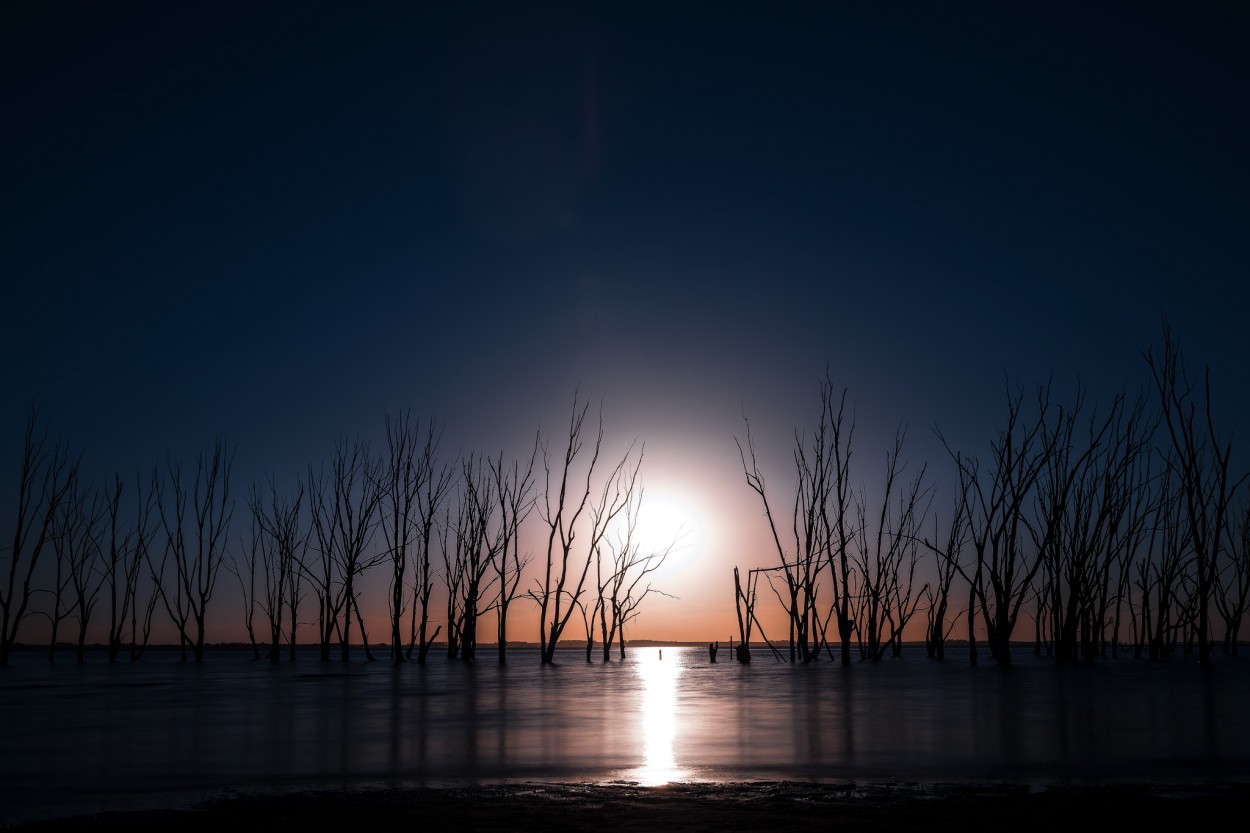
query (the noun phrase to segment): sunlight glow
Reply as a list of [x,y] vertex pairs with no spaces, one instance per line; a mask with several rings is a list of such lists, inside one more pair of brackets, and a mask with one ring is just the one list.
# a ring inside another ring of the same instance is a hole
[[636,669],[644,685],[641,717],[644,746],[644,764],[631,774],[642,786],[660,786],[682,778],[685,771],[677,767],[673,746],[677,724],[677,682],[680,675],[679,649],[671,649],[668,659],[661,659],[662,649],[640,649],[635,655]]
[[644,495],[638,518],[638,539],[643,551],[662,551],[672,545],[671,557],[684,559],[697,555],[702,548],[704,534],[698,513],[687,501],[669,493],[648,491]]

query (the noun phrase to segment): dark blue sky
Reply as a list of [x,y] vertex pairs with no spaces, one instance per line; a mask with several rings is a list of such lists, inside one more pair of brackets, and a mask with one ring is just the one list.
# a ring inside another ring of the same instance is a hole
[[0,60],[5,126],[0,136],[0,254],[5,284],[1,429],[12,462],[30,401],[101,470],[147,466],[168,452],[186,456],[221,431],[238,444],[238,472],[297,473],[329,452],[340,430],[378,434],[384,412],[404,407],[445,420],[453,445],[515,448],[538,427],[559,432],[575,389],[603,402],[610,435],[647,441],[648,464],[670,480],[702,477],[736,490],[742,412],[782,455],[794,428],[812,423],[824,368],[857,405],[866,452],[875,462],[899,419],[909,422],[917,455],[945,474],[930,431],[935,424],[979,453],[1002,420],[1002,372],[1027,385],[1053,374],[1061,392],[1083,379],[1100,398],[1147,381],[1141,352],[1156,342],[1166,313],[1195,364],[1211,363],[1229,427],[1248,407],[1245,330],[1250,222],[1250,25],[1241,4],[883,3],[731,4],[84,3],[14,2],[0,8]]

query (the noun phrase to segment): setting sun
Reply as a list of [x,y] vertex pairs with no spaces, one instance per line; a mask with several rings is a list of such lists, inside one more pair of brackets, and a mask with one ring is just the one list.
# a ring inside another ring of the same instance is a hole
[[647,490],[643,496],[638,516],[636,535],[637,542],[643,552],[662,552],[668,549],[670,559],[677,561],[691,560],[701,552],[704,541],[704,532],[700,515],[690,502],[669,492]]

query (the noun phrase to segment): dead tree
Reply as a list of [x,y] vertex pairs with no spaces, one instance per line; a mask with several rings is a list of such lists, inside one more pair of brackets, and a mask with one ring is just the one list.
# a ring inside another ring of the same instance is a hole
[[601,552],[597,558],[597,607],[602,645],[603,661],[610,661],[613,644],[617,646],[619,659],[625,660],[625,626],[638,616],[641,604],[650,595],[669,595],[651,585],[650,578],[681,544],[683,530],[678,530],[674,539],[654,548],[644,548],[637,538],[638,520],[644,506],[644,491],[640,491],[636,500],[631,500],[616,531],[605,538],[606,556]]
[[[159,467],[154,467],[150,475],[147,504],[151,507],[151,536],[147,539],[140,537],[137,542],[143,547],[142,553],[136,553],[149,577],[150,590],[140,618],[138,603],[131,606],[130,637],[130,658],[132,662],[139,660],[149,645],[153,622],[158,608],[164,601],[164,571],[165,567],[164,546],[158,542],[162,532],[159,516],[162,495],[159,483],[161,475]],[[157,558],[157,551],[161,551],[161,558]]]
[[754,608],[757,597],[754,573],[748,572],[747,587],[744,589],[741,582],[739,568],[735,566],[734,571],[735,599],[735,609],[737,618],[739,642],[735,649],[735,657],[740,664],[749,664],[751,660],[750,649],[750,642],[755,619]]
[[77,497],[78,529],[71,534],[71,544],[69,562],[69,578],[73,599],[72,608],[78,624],[75,646],[76,662],[85,662],[85,651],[88,628],[104,585],[103,544],[103,520],[105,516],[105,507],[98,491],[92,487],[89,493]]
[[[387,454],[382,474],[382,526],[386,549],[391,563],[390,593],[391,661],[397,665],[406,661],[402,631],[402,620],[407,609],[408,573],[413,561],[412,547],[419,536],[420,522],[418,508],[421,493],[434,473],[432,454],[421,454],[422,428],[419,420],[414,422],[409,411],[402,411],[394,418],[386,417]],[[435,444],[434,427],[432,422],[425,430],[427,448]]]
[[1230,520],[1230,503],[1245,476],[1234,480],[1230,474],[1231,441],[1220,435],[1216,428],[1209,369],[1204,370],[1200,384],[1192,378],[1170,327],[1165,324],[1162,347],[1147,351],[1145,357],[1155,383],[1170,449],[1169,464],[1175,469],[1182,494],[1191,547],[1194,555],[1196,632],[1199,664],[1206,666],[1211,660],[1211,635],[1210,612]]
[[540,514],[548,530],[544,573],[527,595],[539,606],[541,664],[552,664],[559,640],[582,596],[595,554],[608,530],[627,505],[637,487],[641,453],[634,459],[632,444],[596,490],[594,485],[603,439],[602,413],[585,465],[580,460],[584,447],[583,428],[588,405],[579,405],[575,395],[562,458],[554,467],[546,442],[542,442],[545,477],[544,503]]
[[1120,461],[1116,468],[1116,475],[1112,480],[1109,501],[1119,505],[1121,514],[1113,526],[1107,560],[1115,569],[1114,589],[1110,580],[1103,582],[1102,615],[1111,617],[1110,639],[1113,657],[1118,656],[1122,630],[1123,614],[1129,598],[1133,563],[1148,537],[1154,498],[1151,487],[1154,477],[1152,466],[1152,443],[1156,427],[1153,421],[1147,419],[1143,400],[1131,411],[1125,424],[1116,428],[1114,435]]
[[1156,485],[1156,496],[1152,503],[1153,514],[1144,552],[1135,565],[1135,582],[1139,595],[1140,623],[1138,645],[1144,645],[1149,659],[1162,659],[1171,653],[1184,626],[1186,601],[1184,589],[1193,564],[1189,529],[1183,518],[1184,511],[1180,487],[1175,481],[1175,472],[1166,469]]
[[[737,440],[740,459],[747,484],[759,496],[777,556],[777,566],[767,571],[768,582],[788,616],[790,662],[814,660],[827,640],[828,618],[835,617],[844,664],[850,663],[850,642],[854,627],[851,558],[850,549],[854,535],[849,471],[853,422],[847,424],[845,416],[846,390],[835,405],[832,385],[827,376],[820,386],[820,412],[815,429],[809,434],[796,430],[793,457],[795,478],[788,533],[783,537],[769,499],[748,424],[746,448]],[[831,598],[828,612],[822,619],[821,572],[827,568]],[[772,579],[776,574],[785,584],[779,589]]]
[[416,514],[415,544],[416,550],[410,619],[409,640],[404,656],[410,660],[415,648],[419,665],[424,664],[430,648],[442,629],[437,625],[432,635],[429,631],[430,600],[433,588],[432,548],[435,543],[436,525],[454,485],[454,470],[450,465],[438,463],[438,437],[433,424],[429,422],[423,443],[414,465],[430,472],[414,496],[413,506]]
[[228,569],[235,575],[240,587],[243,603],[242,607],[244,627],[255,659],[261,659],[255,631],[255,614],[258,603],[256,592],[257,569],[270,557],[269,542],[258,517],[253,510],[250,519],[250,536],[245,540],[241,535],[236,553],[229,562]]
[[1228,557],[1226,563],[1217,575],[1217,585],[1214,601],[1224,621],[1223,653],[1234,657],[1239,655],[1238,648],[1239,631],[1250,603],[1250,496],[1243,497],[1241,509],[1234,516],[1234,521],[1229,527]]
[[846,389],[842,391],[835,409],[831,384],[827,377],[821,389],[822,411],[820,434],[828,433],[828,450],[832,454],[831,489],[821,520],[827,542],[826,553],[826,565],[832,588],[831,613],[837,625],[841,664],[848,667],[851,662],[851,643],[855,630],[855,620],[851,608],[854,596],[850,550],[855,531],[851,522],[852,503],[850,473],[854,419],[846,420]]
[[[824,412],[808,449],[802,433],[795,431],[795,495],[791,511],[790,531],[784,543],[768,497],[764,477],[759,466],[749,424],[746,420],[746,449],[736,440],[746,482],[760,499],[776,553],[777,565],[766,575],[788,618],[788,639],[790,662],[810,662],[817,657],[817,605],[820,570],[828,548],[824,519],[828,494],[832,456],[827,451]],[[775,573],[785,582],[780,591],[771,581]]]
[[743,664],[749,664],[751,660],[750,646],[753,632],[758,628],[760,637],[778,662],[784,662],[784,657],[781,652],[767,637],[755,611],[757,599],[757,591],[760,574],[767,570],[760,568],[749,570],[745,588],[740,580],[739,569],[734,567],[735,587],[735,604],[738,620],[740,643],[734,647],[736,659]]
[[1000,665],[1011,664],[1010,643],[1023,602],[1030,597],[1032,583],[1043,562],[1039,551],[1029,552],[1026,513],[1035,498],[1037,485],[1063,432],[1070,430],[1071,418],[1060,409],[1053,425],[1046,422],[1051,411],[1048,388],[1038,388],[1037,416],[1026,422],[1022,418],[1023,392],[1008,392],[1007,426],[991,444],[991,466],[982,470],[978,461],[946,446],[959,471],[960,487],[968,498],[970,541],[974,556],[972,564],[958,569],[970,588],[969,619],[970,660],[975,664],[976,656],[972,618],[978,611],[991,654]]
[[29,610],[34,588],[34,577],[45,548],[50,542],[54,522],[77,474],[78,462],[71,459],[65,445],[48,445],[47,427],[42,424],[36,409],[32,408],[28,414],[18,484],[18,496],[12,544],[0,562],[3,566],[4,582],[0,587],[0,668],[7,665]]
[[289,622],[289,652],[291,660],[295,659],[296,635],[298,624],[298,609],[302,594],[301,566],[308,546],[310,531],[303,523],[304,483],[299,481],[292,496],[281,494],[271,477],[265,495],[253,484],[250,503],[254,523],[259,530],[260,563],[263,584],[259,605],[267,620],[269,645],[267,657],[273,664],[280,661],[284,634],[284,615]]
[[499,665],[506,664],[507,632],[507,619],[510,606],[518,591],[523,573],[531,560],[530,553],[521,554],[520,529],[535,504],[534,487],[534,468],[539,448],[537,436],[530,457],[522,471],[520,460],[514,461],[509,472],[505,469],[502,452],[496,462],[490,464],[499,511],[495,530],[491,536],[496,543],[495,571],[498,590],[495,607],[497,624],[496,632]]
[[918,558],[917,531],[928,513],[927,488],[923,486],[924,467],[909,484],[898,490],[896,481],[905,468],[901,458],[905,432],[901,427],[896,433],[893,448],[887,453],[883,490],[874,520],[870,522],[867,509],[869,500],[865,489],[856,500],[857,519],[853,562],[861,601],[857,624],[862,656],[873,661],[881,660],[887,651],[901,646],[902,633],[918,606],[922,591],[913,586]]
[[577,608],[581,615],[583,623],[585,638],[584,646],[585,654],[585,660],[588,664],[593,662],[593,656],[595,645],[595,629],[600,610],[604,601],[602,595],[588,594],[586,598],[578,601]]
[[459,590],[463,583],[464,561],[457,557],[456,549],[459,544],[459,526],[463,509],[457,494],[456,503],[456,517],[452,519],[450,506],[445,512],[444,518],[438,529],[439,548],[441,553],[443,567],[442,574],[445,593],[446,652],[449,659],[458,658],[460,651],[461,631],[463,616],[461,612],[461,594]]
[[619,659],[623,661],[626,655],[625,646],[626,642],[625,635],[626,626],[639,617],[641,604],[648,596],[657,595],[673,598],[678,598],[649,584],[640,586],[640,579],[652,569],[642,570],[644,563],[658,567],[663,561],[662,557],[658,562],[640,562],[636,565],[640,568],[638,572],[632,574],[632,580],[627,583],[627,589],[623,598],[617,603],[618,611],[617,615],[618,623],[615,630]]
[[960,566],[963,550],[967,542],[967,504],[961,492],[954,502],[951,520],[944,542],[938,536],[938,519],[934,518],[934,536],[932,542],[925,538],[922,542],[936,557],[936,579],[926,586],[926,652],[929,657],[941,660],[945,659],[945,645],[949,632],[947,623],[952,585]]
[[79,603],[87,594],[86,590],[92,573],[98,544],[96,527],[100,516],[96,494],[82,483],[75,473],[66,497],[61,503],[51,530],[51,539],[55,568],[49,593],[49,608],[45,613],[49,621],[48,662],[55,662],[61,623],[78,613],[80,623],[84,617],[79,611]]
[[139,604],[139,584],[152,540],[157,530],[152,521],[154,510],[152,490],[144,492],[140,478],[136,478],[133,515],[129,521],[122,517],[123,498],[125,490],[121,476],[115,474],[112,489],[105,494],[105,508],[108,540],[104,579],[110,604],[110,617],[108,635],[108,655],[110,663],[117,662],[121,653],[128,619],[130,620],[131,652],[135,653],[136,629],[135,625]]
[[[321,659],[328,660],[334,635],[339,637],[341,661],[349,661],[353,614],[362,625],[357,602],[357,583],[362,574],[385,559],[388,555],[369,552],[377,526],[377,511],[382,499],[380,459],[373,455],[364,440],[356,439],[351,441],[341,440],[337,443],[328,474],[322,470],[308,473],[311,524],[319,561],[315,572],[309,574],[319,601]],[[362,642],[367,658],[371,658],[367,637],[362,633]]]
[[[234,506],[229,493],[229,483],[233,452],[227,449],[225,441],[219,438],[210,449],[204,449],[197,456],[196,469],[189,487],[183,480],[180,464],[169,460],[166,466],[167,480],[157,480],[157,505],[165,540],[165,554],[157,578],[164,607],[178,629],[183,660],[189,647],[196,663],[204,661],[206,615],[226,553],[228,530]],[[172,589],[160,580],[167,562],[173,565]]]
[[1039,482],[1036,521],[1028,527],[1035,545],[1042,557],[1048,586],[1038,599],[1049,619],[1056,659],[1063,662],[1094,658],[1110,604],[1108,585],[1123,541],[1120,536],[1129,525],[1126,513],[1132,505],[1131,492],[1126,488],[1132,468],[1146,445],[1133,429],[1136,419],[1125,420],[1125,399],[1117,395],[1106,416],[1090,415],[1087,437],[1077,445],[1075,427],[1082,400],[1078,395],[1078,402],[1059,426]]
[[448,601],[448,656],[470,662],[476,659],[478,619],[494,605],[491,576],[502,545],[502,539],[490,534],[497,502],[494,492],[493,472],[476,456],[471,455],[464,463],[452,546],[444,549],[445,576]]

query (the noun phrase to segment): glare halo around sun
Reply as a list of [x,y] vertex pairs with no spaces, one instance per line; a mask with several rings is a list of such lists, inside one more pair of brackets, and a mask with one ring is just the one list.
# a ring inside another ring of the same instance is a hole
[[661,552],[668,549],[669,553],[662,568],[664,573],[674,573],[675,569],[695,562],[703,549],[705,535],[700,515],[691,502],[671,492],[658,489],[646,489],[643,493],[638,514],[635,538],[642,552]]

